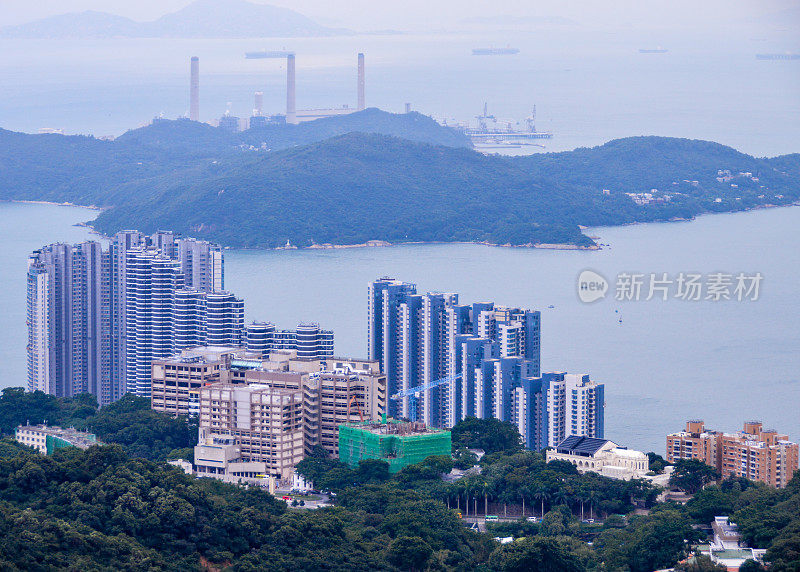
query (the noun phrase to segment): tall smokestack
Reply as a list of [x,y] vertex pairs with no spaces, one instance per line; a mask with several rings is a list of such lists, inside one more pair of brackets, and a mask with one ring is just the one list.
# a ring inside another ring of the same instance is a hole
[[364,53],[358,53],[358,64],[357,103],[357,110],[360,111],[365,109],[365,78],[364,57]]
[[190,84],[190,111],[189,118],[193,121],[199,121],[199,58],[195,56],[191,58],[190,73],[191,73]]
[[263,92],[257,90],[254,97],[254,116],[263,116]]
[[286,122],[293,124],[297,123],[296,112],[295,78],[295,54],[291,53],[287,55],[287,99]]

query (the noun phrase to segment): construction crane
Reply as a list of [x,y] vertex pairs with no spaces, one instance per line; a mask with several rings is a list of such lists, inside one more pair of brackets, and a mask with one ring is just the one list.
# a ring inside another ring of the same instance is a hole
[[354,402],[359,415],[360,422],[364,423],[364,413],[360,403],[359,403],[355,394],[353,394],[350,398],[347,405],[347,421],[350,422],[351,411],[351,407]]
[[463,374],[460,373],[452,375],[408,389],[402,390],[391,396],[391,399],[396,400],[415,395],[433,388],[462,378]]

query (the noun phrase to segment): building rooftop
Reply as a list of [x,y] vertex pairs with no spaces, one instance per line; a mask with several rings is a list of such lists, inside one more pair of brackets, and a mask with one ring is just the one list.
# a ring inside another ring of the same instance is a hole
[[359,423],[353,423],[345,424],[349,427],[380,435],[392,435],[403,436],[445,433],[448,431],[427,427],[424,423],[418,422],[407,422],[389,419],[386,423],[367,421]]
[[17,431],[34,431],[64,440],[81,449],[85,449],[93,445],[102,444],[97,439],[95,435],[91,433],[79,431],[73,428],[62,428],[57,426],[35,425],[21,425],[17,427]]
[[603,446],[610,441],[603,439],[580,436],[569,436],[556,446],[556,450],[560,453],[584,455],[595,455]]
[[614,454],[623,457],[634,459],[639,459],[648,457],[643,452],[622,447],[617,447],[613,449]]

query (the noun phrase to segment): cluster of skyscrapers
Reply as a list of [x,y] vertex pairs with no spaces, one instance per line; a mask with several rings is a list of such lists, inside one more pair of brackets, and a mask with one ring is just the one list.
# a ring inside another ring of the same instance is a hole
[[449,428],[466,417],[495,418],[515,424],[528,447],[536,449],[556,445],[569,435],[604,437],[604,386],[590,381],[589,376],[560,373],[541,373],[540,358],[541,317],[538,311],[497,306],[493,303],[460,304],[456,293],[437,293],[417,294],[416,285],[389,278],[381,278],[368,285],[368,358],[379,361],[387,380],[388,393],[394,397],[388,407],[393,415],[422,421],[430,427]]
[[333,333],[312,325],[301,326],[298,331],[281,331],[267,323],[255,323],[245,327],[243,300],[224,290],[224,255],[219,245],[191,238],[179,238],[170,232],[158,232],[149,236],[137,231],[122,231],[115,235],[106,250],[99,242],[90,241],[75,245],[57,243],[40,248],[29,256],[27,279],[28,365],[28,388],[60,396],[71,396],[86,392],[94,394],[101,405],[115,401],[128,392],[143,396],[150,396],[152,360],[168,357],[181,349],[197,346],[231,346],[250,345],[253,351],[267,352],[273,349],[296,349],[299,343],[308,357],[332,355]]

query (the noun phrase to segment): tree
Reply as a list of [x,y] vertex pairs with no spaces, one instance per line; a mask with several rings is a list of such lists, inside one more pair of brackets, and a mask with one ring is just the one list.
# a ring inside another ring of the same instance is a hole
[[417,536],[400,536],[392,541],[389,546],[387,552],[387,560],[396,567],[402,570],[408,570],[412,572],[423,569],[433,552],[431,546],[421,538]]
[[728,570],[725,566],[714,563],[708,556],[702,555],[697,555],[684,562],[679,563],[673,568],[677,572],[725,572]]
[[390,477],[388,462],[382,460],[368,459],[360,460],[357,472],[357,478],[359,482],[363,484],[374,483],[379,483],[387,481]]
[[669,480],[669,485],[691,494],[695,493],[701,489],[707,484],[720,478],[719,473],[712,467],[699,460],[693,459],[691,460],[680,460],[676,463]]
[[764,572],[764,567],[760,563],[752,559],[747,559],[741,564],[739,568],[739,572]]
[[686,541],[693,538],[694,532],[684,516],[679,511],[666,509],[653,512],[649,518],[633,518],[625,532],[629,539],[626,543],[627,561],[628,566],[632,572],[648,572],[673,565],[684,555]]
[[538,488],[533,492],[532,497],[535,500],[541,502],[541,511],[540,516],[544,518],[544,504],[546,500],[549,500],[550,496],[546,488]]
[[663,474],[665,467],[668,463],[666,461],[662,456],[657,454],[653,452],[648,452],[647,454],[649,462],[649,466],[650,470],[657,474]]
[[453,445],[456,450],[460,448],[478,448],[484,450],[486,454],[502,451],[507,452],[522,450],[522,439],[517,429],[513,424],[492,418],[480,419],[473,417],[467,417],[456,424],[451,430],[451,434]]
[[726,515],[730,515],[734,512],[735,508],[734,504],[735,498],[733,494],[724,492],[720,486],[710,485],[697,492],[691,500],[687,503],[686,507],[687,511],[695,523],[702,524],[706,524],[712,522],[715,516]]
[[489,560],[489,569],[505,572],[581,572],[586,569],[585,561],[579,556],[578,548],[571,542],[567,540],[552,538],[529,537],[519,541],[501,546],[491,556]]
[[476,465],[478,462],[477,456],[465,447],[460,447],[453,452],[454,467],[461,470],[466,470]]

